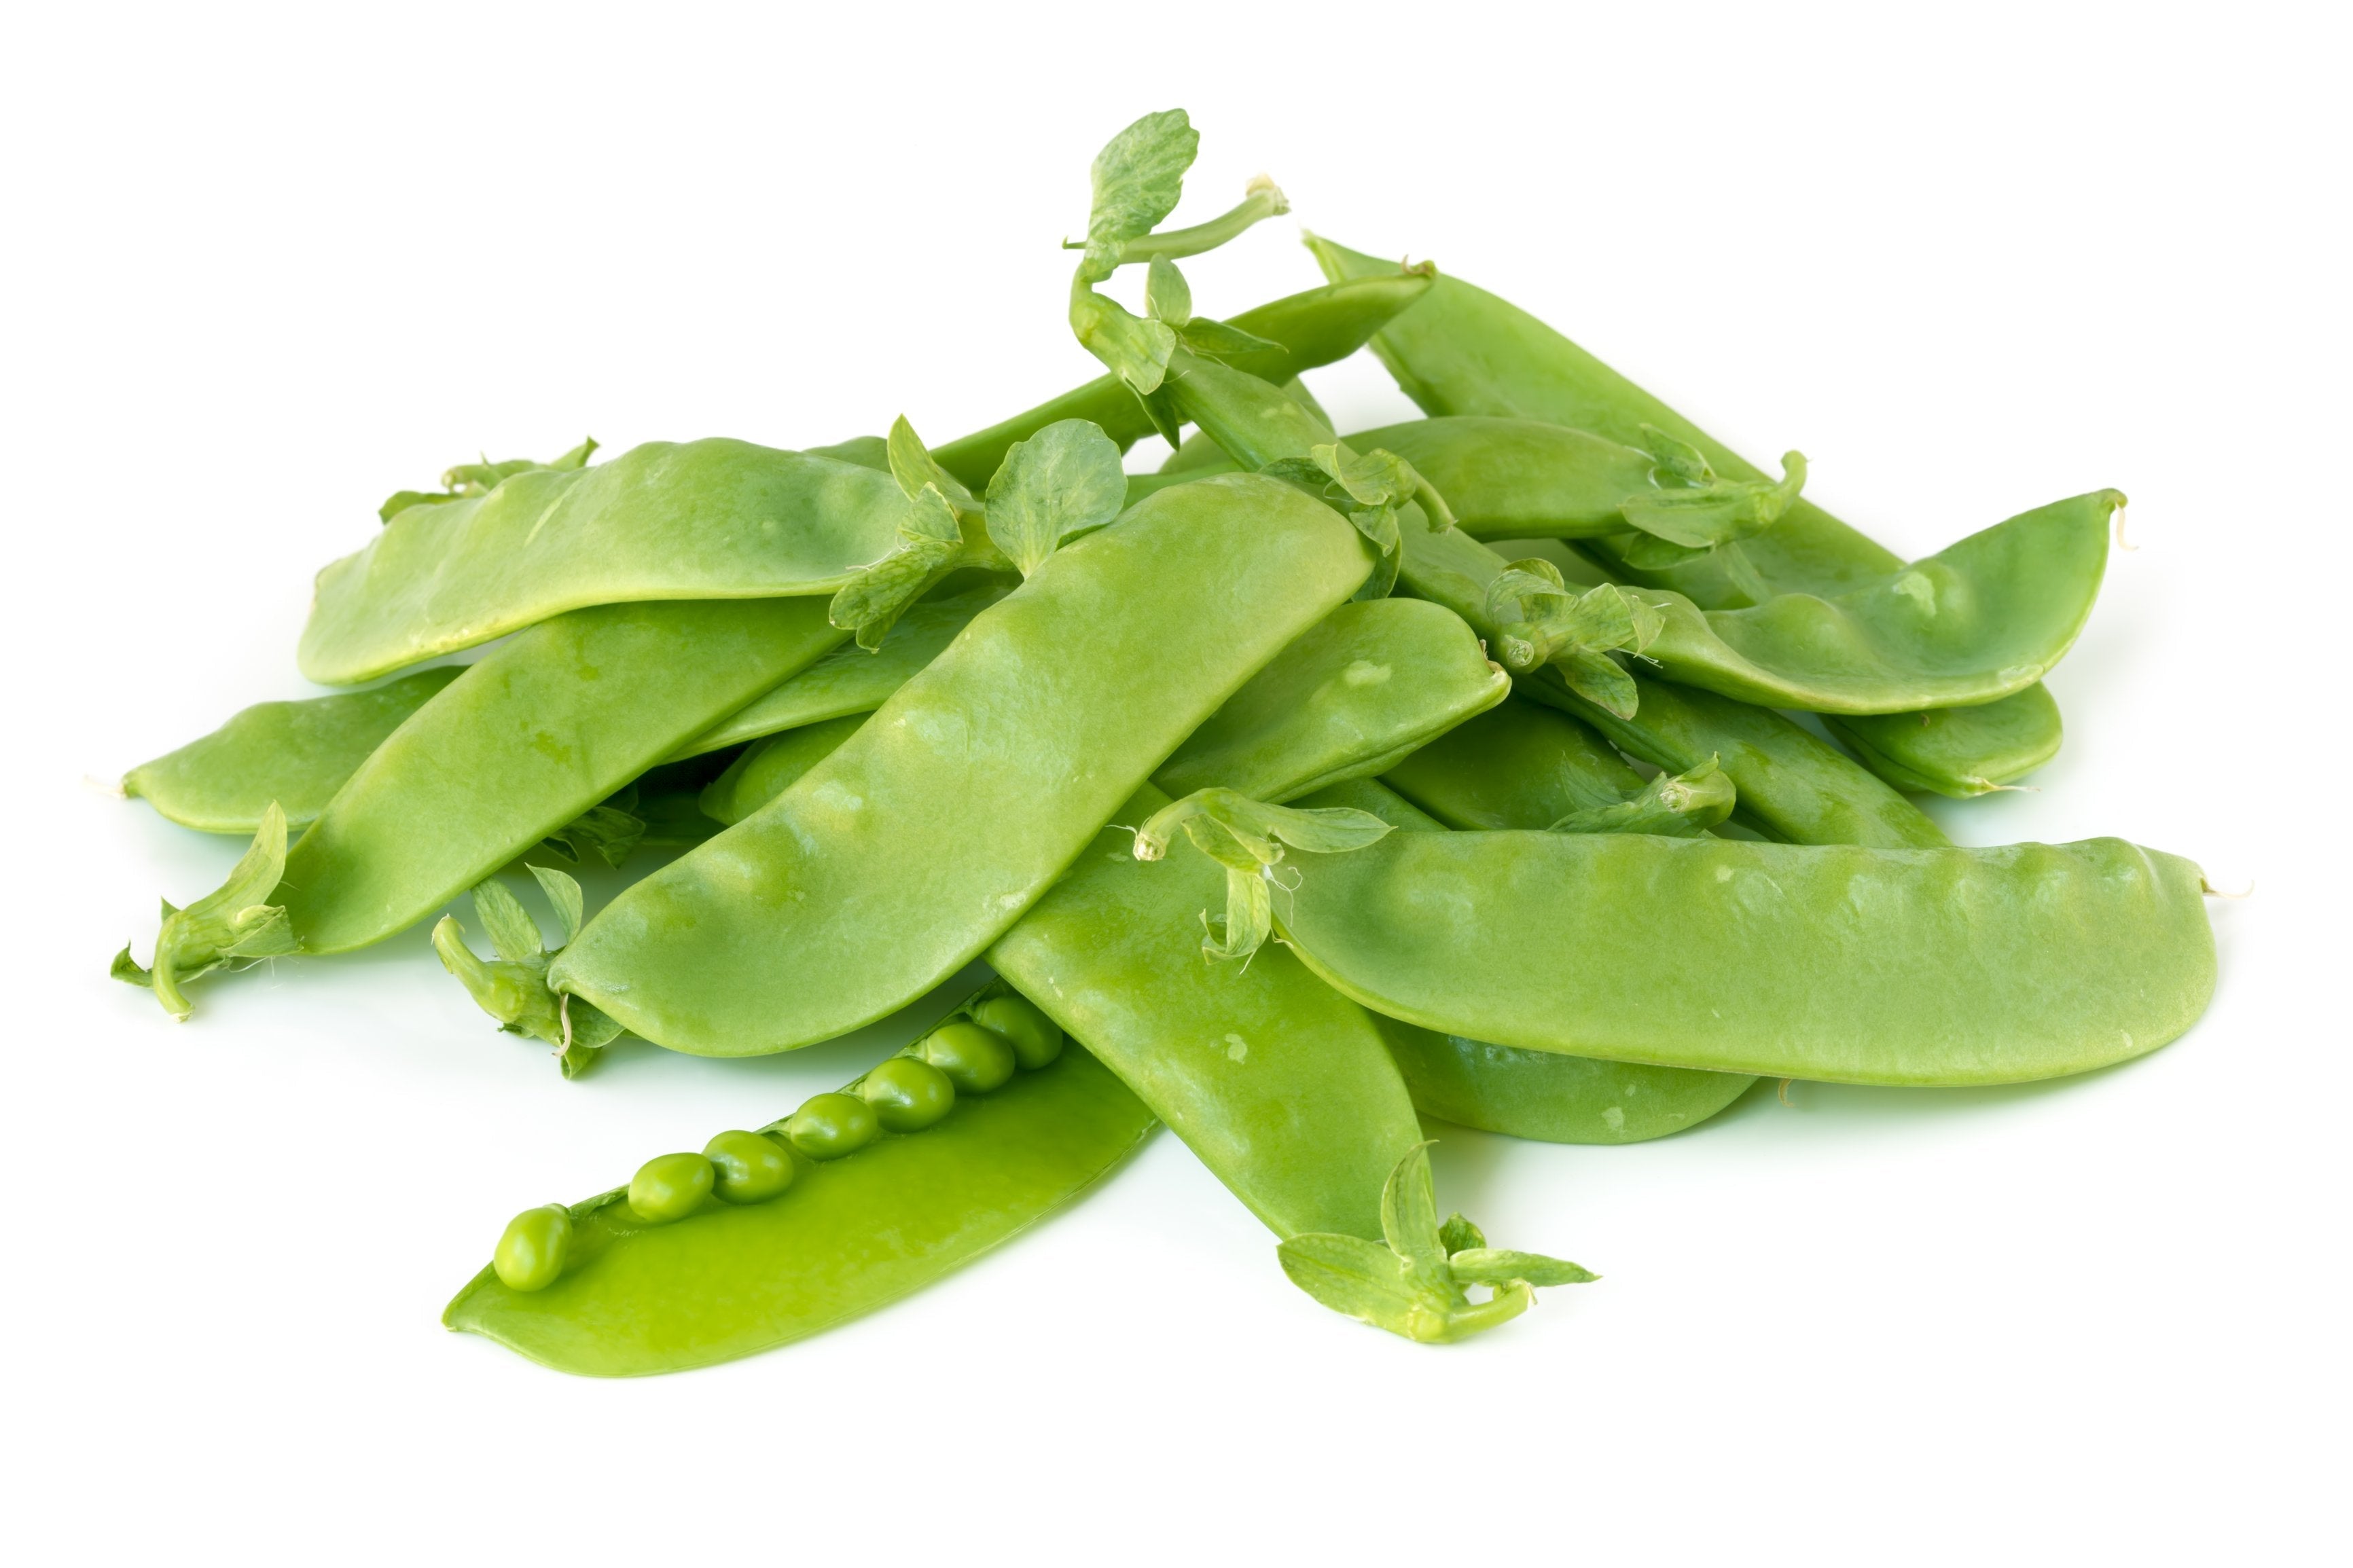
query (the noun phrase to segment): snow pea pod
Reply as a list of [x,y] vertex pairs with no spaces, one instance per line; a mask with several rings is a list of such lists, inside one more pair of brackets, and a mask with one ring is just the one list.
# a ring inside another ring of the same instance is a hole
[[[1421,297],[1431,279],[1391,267],[1374,276],[1345,279],[1267,303],[1232,318],[1227,324],[1263,341],[1261,347],[1238,354],[1234,363],[1278,384],[1302,372],[1343,360],[1366,344],[1378,330]],[[934,455],[946,471],[977,490],[987,485],[1010,446],[1067,417],[1087,419],[1100,426],[1124,449],[1154,431],[1153,424],[1135,398],[1115,375],[1104,375],[1012,418],[935,449]]]
[[1873,772],[1897,788],[1968,798],[1992,792],[2042,766],[2056,754],[2063,733],[2060,711],[2044,686],[2038,684],[1996,702],[1966,709],[1943,708],[1880,716],[1824,716],[1825,728],[1856,752]]
[[871,715],[860,711],[776,733],[753,744],[701,794],[700,810],[708,819],[723,826],[732,826],[767,805],[856,732]]
[[[1527,312],[1457,278],[1441,278],[1415,307],[1383,330],[1371,345],[1410,399],[1431,416],[1482,415],[1538,419],[1639,446],[1646,425],[1695,447],[1719,473],[1736,479],[1762,479],[1761,473],[1671,408]],[[1957,710],[1941,726],[1936,744],[1915,752],[1915,732],[1892,728],[1870,761],[1890,761],[1906,775],[1890,783],[1918,779],[1943,793],[1975,794],[1977,780],[2005,784],[2021,775],[2005,767],[2046,762],[2061,743],[2056,706],[2046,702],[1996,714],[1982,706]],[[1801,496],[1769,530],[1742,542],[1744,555],[1771,591],[1835,595],[1883,578],[1903,565],[1902,559]],[[1678,591],[1706,609],[1728,607],[1748,601],[1720,564],[1704,562],[1637,578]],[[1397,273],[1398,266],[1311,236],[1308,245],[1329,279]],[[2048,720],[2037,734],[2027,727]]]
[[299,700],[259,703],[239,711],[218,730],[131,771],[121,781],[124,795],[147,800],[167,820],[207,833],[252,835],[273,800],[282,807],[290,827],[300,829],[312,821],[369,753],[431,698],[462,673],[458,668],[443,667],[419,671],[366,691]]
[[737,1204],[711,1199],[676,1223],[651,1224],[631,1210],[624,1188],[571,1207],[566,1266],[551,1285],[519,1291],[487,1267],[445,1309],[445,1325],[491,1338],[544,1365],[582,1375],[633,1376],[709,1365],[795,1342],[908,1295],[1032,1226],[1090,1187],[1130,1152],[1153,1126],[1152,1113],[1086,1050],[1075,1045],[987,1096],[959,1097],[953,1112],[925,1131],[881,1136],[846,1157],[813,1161],[797,1153],[790,1186],[769,1201]]
[[898,1008],[978,953],[1049,887],[1114,811],[1204,719],[1294,637],[1350,595],[1371,564],[1353,529],[1329,510],[1273,479],[1238,475],[1163,491],[1110,526],[1048,556],[1011,595],[976,617],[946,653],[897,691],[855,737],[761,811],[621,894],[565,951],[548,974],[557,990],[584,996],[646,1038],[698,1055],[759,1055],[827,1039]]
[[1615,834],[1396,833],[1349,855],[1299,855],[1299,886],[1277,919],[1308,966],[1367,1007],[1425,1027],[1528,1049],[1713,1070],[1886,1085],[1947,1086],[2012,1083],[2089,1070],[2152,1051],[2185,1032],[2211,997],[2217,962],[2197,866],[2115,838],[1985,849],[1877,849]]
[[[1062,880],[987,952],[990,965],[1059,1024],[1090,1046],[1261,1220],[1282,1237],[1320,1231],[1380,1237],[1379,1198],[1385,1175],[1421,1136],[1408,1092],[1372,1019],[1278,946],[1264,947],[1246,964],[1205,963],[1197,917],[1224,899],[1222,869],[1200,854],[1138,862],[1124,834],[1108,828]],[[1122,811],[1121,820],[1139,823],[1169,802],[1166,794],[1147,785]]]
[[411,925],[649,769],[681,741],[839,644],[844,635],[828,624],[821,598],[607,605],[543,621],[479,661],[423,707],[368,757],[288,857],[279,895],[302,952],[330,954],[363,946]]
[[976,614],[1003,596],[1006,587],[992,586],[911,607],[895,624],[880,647],[872,651],[849,646],[839,647],[679,748],[677,758],[700,754],[831,719],[872,711],[949,645]]
[[[1778,713],[1695,689],[1629,676],[1636,699],[1630,713],[1614,712],[1573,692],[1558,669],[1548,665],[1519,679],[1520,693],[1586,721],[1626,753],[1678,774],[1715,757],[1738,790],[1737,819],[1769,837],[1791,841],[1933,846],[1949,842],[1940,829],[1903,795]],[[1400,517],[1404,560],[1401,579],[1414,593],[1451,608],[1491,640],[1502,635],[1486,608],[1487,587],[1507,564],[1500,553],[1458,529],[1439,534],[1410,508]]]
[[[1617,1062],[1500,1046],[1375,1015],[1376,1021],[1419,1110],[1459,1124],[1538,1141],[1584,1144],[1615,1144],[1646,1141],[1685,1131],[1731,1105],[1755,1081],[1753,1076]],[[1463,727],[1419,755],[1415,779],[1435,816],[1387,787],[1388,781],[1312,796],[1313,804],[1366,809],[1403,831],[1443,831],[1447,827],[1539,827],[1622,786],[1632,772],[1613,757],[1599,763],[1588,731],[1546,710],[1514,702]]]
[[322,569],[297,658],[306,676],[329,684],[355,682],[502,636],[571,609],[622,602],[829,595],[893,548],[910,503],[889,476],[857,465],[723,438],[683,443],[648,443],[595,468],[534,468],[508,478],[485,495],[399,511],[369,546]]

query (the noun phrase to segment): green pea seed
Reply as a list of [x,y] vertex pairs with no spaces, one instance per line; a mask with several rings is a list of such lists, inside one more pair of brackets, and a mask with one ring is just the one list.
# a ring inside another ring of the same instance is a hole
[[1063,1048],[1064,1037],[1061,1029],[1037,1007],[1023,997],[1009,994],[992,998],[971,1008],[972,1022],[1006,1038],[1010,1043],[1020,1068],[1028,1071],[1043,1068],[1056,1059]]
[[776,1196],[792,1184],[796,1173],[791,1157],[776,1142],[759,1133],[737,1130],[721,1132],[710,1141],[703,1152],[714,1169],[714,1189],[720,1197],[731,1203],[753,1204]]
[[680,1152],[659,1155],[643,1164],[633,1177],[628,1189],[628,1205],[641,1219],[659,1224],[673,1222],[693,1212],[712,1191],[716,1174],[712,1161],[700,1153]]
[[916,1056],[945,1075],[958,1093],[987,1094],[1009,1080],[1017,1068],[1017,1053],[1008,1037],[973,1023],[959,1021],[944,1025],[924,1038],[916,1048]]
[[563,1205],[549,1205],[522,1212],[509,1222],[495,1249],[492,1267],[499,1279],[511,1289],[526,1292],[541,1290],[554,1281],[562,1272],[573,1229],[569,1212]]
[[800,1152],[815,1161],[828,1161],[846,1156],[873,1142],[880,1130],[874,1107],[855,1094],[828,1091],[810,1098],[785,1122],[785,1135]]
[[956,1089],[946,1075],[926,1062],[912,1057],[894,1057],[876,1066],[861,1081],[859,1089],[883,1129],[901,1133],[919,1131],[939,1122],[954,1107]]

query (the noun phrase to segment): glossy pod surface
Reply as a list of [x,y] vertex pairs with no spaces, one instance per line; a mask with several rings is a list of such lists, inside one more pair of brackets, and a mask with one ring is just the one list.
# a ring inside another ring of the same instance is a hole
[[964,1101],[940,1124],[908,1137],[887,1136],[842,1158],[802,1165],[789,1189],[765,1202],[736,1205],[714,1199],[674,1224],[648,1225],[612,1195],[575,1206],[567,1268],[551,1286],[517,1292],[487,1268],[444,1310],[448,1327],[485,1335],[547,1366],[585,1375],[633,1376],[713,1364],[799,1340],[909,1294],[1020,1232],[1079,1194],[1129,1153],[1153,1124],[1149,1111],[1087,1052],[1074,1048],[990,1095]]
[[400,511],[368,547],[322,570],[298,658],[306,676],[328,684],[352,683],[495,638],[574,608],[630,601],[828,595],[892,549],[908,502],[890,477],[852,464],[725,439],[649,444],[591,468],[518,473],[482,497]]
[[261,703],[243,710],[210,734],[132,770],[121,782],[125,795],[147,800],[160,815],[184,826],[212,833],[251,835],[272,800],[283,808],[290,828],[307,826],[371,752],[434,695],[464,672],[454,667],[418,671],[371,690],[308,700]]
[[1914,713],[1824,718],[1825,726],[1866,762],[1873,771],[1898,788],[1968,798],[1990,792],[2041,767],[2057,754],[2063,733],[2062,715],[2046,688],[2038,685],[1995,702],[1967,709],[1934,709]]
[[[1539,320],[1461,279],[1440,278],[1418,303],[1384,329],[1371,345],[1409,398],[1432,416],[1494,416],[1540,420],[1583,430],[1630,446],[1640,444],[1647,424],[1698,448],[1719,474],[1737,480],[1766,476],[1661,401]],[[1776,592],[1836,595],[1885,577],[1904,564],[1902,559],[1800,495],[1771,528],[1742,542],[1742,549],[1767,586]],[[2002,772],[2010,759],[2054,755],[2060,742],[2056,705],[2035,710],[2048,718],[2048,730],[2031,737],[2019,733],[2021,713],[1980,718],[1981,708],[1957,710],[1939,749],[1911,760],[1891,752],[1915,779],[1936,779],[1941,793],[1967,792],[1977,778],[2006,783],[2020,775]],[[1730,607],[1745,602],[1720,564],[1704,562],[1638,578],[1683,594],[1703,608]],[[1317,238],[1310,244],[1328,279],[1364,278],[1396,273],[1396,265]]]
[[303,952],[323,954],[358,948],[416,922],[646,771],[681,739],[826,652],[844,636],[828,623],[822,599],[618,605],[575,612],[533,627],[472,666],[418,710],[366,759],[288,857],[279,896]]
[[[1246,964],[1205,960],[1199,915],[1223,904],[1224,873],[1204,856],[1186,851],[1152,863],[1135,860],[1128,835],[1107,829],[1063,880],[987,952],[991,966],[1073,1036],[1086,1040],[1248,1207],[1281,1237],[1322,1230],[1379,1237],[1378,1198],[1387,1174],[1420,1137],[1410,1100],[1370,1018],[1273,943],[1261,949]],[[1121,814],[1140,823],[1168,798],[1147,787]]]
[[1347,598],[1369,570],[1368,553],[1345,520],[1273,479],[1245,475],[1172,489],[1045,561],[1020,588],[975,619],[948,652],[899,690],[854,737],[763,810],[620,895],[551,966],[551,984],[588,999],[649,1040],[698,1055],[757,1055],[830,1038],[900,1007],[980,952],[1050,886],[1119,805],[1202,721],[1296,636]]
[[2184,1032],[2202,1010],[2214,984],[2215,952],[2194,864],[2115,839],[1982,849],[1894,850],[1612,835],[1399,832],[1353,854],[1299,857],[1300,886],[1277,918],[1312,968],[1369,1007],[1432,1029],[1526,1048],[1706,1069],[1865,1083],[1927,1086],[2009,1083],[2084,1071],[2151,1051]]

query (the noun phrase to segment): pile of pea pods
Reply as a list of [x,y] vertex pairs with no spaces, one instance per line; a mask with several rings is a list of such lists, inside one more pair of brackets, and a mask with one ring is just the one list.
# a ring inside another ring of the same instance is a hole
[[[912,428],[798,452],[717,438],[463,468],[385,502],[374,541],[320,572],[300,668],[353,693],[254,707],[123,782],[170,820],[252,842],[221,889],[164,914],[146,966],[123,951],[112,970],[184,1018],[198,976],[406,939],[470,890],[475,932],[444,912],[429,936],[447,970],[501,1029],[545,1044],[568,1079],[625,1035],[702,1057],[756,1057],[836,1038],[907,1007],[982,958],[994,977],[913,1045],[775,1121],[650,1160],[622,1188],[516,1215],[444,1320],[567,1372],[628,1375],[707,1364],[787,1343],[906,1295],[1080,1196],[1164,1121],[1272,1233],[1287,1277],[1335,1310],[1426,1343],[1460,1339],[1518,1315],[1538,1288],[1594,1279],[1574,1262],[1500,1247],[1435,1203],[1423,1118],[1559,1143],[1630,1143],[1696,1127],[1766,1077],[1928,1088],[2019,1082],[2095,1069],[2165,1046],[2201,1014],[2217,972],[2198,867],[2117,839],[1957,848],[1908,796],[2001,790],[2055,754],[2062,721],[2042,680],[2086,623],[2123,496],[2100,489],[2022,513],[1908,563],[1806,500],[1801,455],[1763,473],[1541,321],[1460,279],[1308,238],[1324,284],[1221,321],[1196,316],[1180,267],[1288,207],[1270,182],[1208,223],[1168,229],[1198,137],[1175,110],[1138,120],[1097,156],[1068,323],[1106,374],[976,435],[929,447]],[[1427,418],[1340,437],[1298,376],[1369,347]],[[654,866],[592,915],[567,865]],[[1175,451],[1156,474],[1124,473],[1126,449],[1157,433]],[[1144,268],[1141,314],[1103,290],[1124,267]]]

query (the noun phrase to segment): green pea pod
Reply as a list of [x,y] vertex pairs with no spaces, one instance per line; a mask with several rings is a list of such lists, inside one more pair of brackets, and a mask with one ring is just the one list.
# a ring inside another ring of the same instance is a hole
[[[1554,663],[1520,678],[1522,694],[1584,719],[1623,752],[1671,772],[1684,773],[1715,756],[1737,790],[1736,818],[1767,837],[1790,841],[1934,846],[1950,842],[1939,828],[1905,797],[1828,745],[1778,713],[1699,689],[1644,679],[1609,665],[1630,700],[1603,704],[1588,671]],[[1484,636],[1500,641],[1504,630],[1489,615],[1492,586],[1509,565],[1500,553],[1458,529],[1440,534],[1410,510],[1403,517],[1403,581],[1413,592],[1453,609]]]
[[702,814],[717,824],[732,826],[764,807],[858,731],[871,715],[860,712],[826,720],[773,735],[753,744],[702,792],[700,804]]
[[[1124,834],[1109,828],[1054,889],[987,951],[990,965],[1063,1027],[1084,1040],[1278,1237],[1325,1231],[1379,1237],[1378,1194],[1387,1173],[1420,1136],[1412,1104],[1371,1018],[1277,946],[1263,947],[1245,964],[1204,962],[1198,919],[1223,900],[1223,872],[1206,857],[1189,854],[1147,862],[1134,858]],[[1168,796],[1149,785],[1124,807],[1121,820],[1139,822],[1168,804]]]
[[[1538,1141],[1586,1144],[1638,1142],[1688,1130],[1733,1104],[1755,1079],[1747,1075],[1598,1060],[1552,1052],[1526,1051],[1418,1026],[1376,1014],[1375,1020],[1420,1110],[1459,1124]],[[1601,807],[1641,785],[1640,779],[1585,727],[1549,710],[1514,701],[1451,732],[1378,784],[1368,781],[1311,796],[1312,805],[1365,809],[1403,831],[1492,830],[1549,825],[1574,810]]]
[[2211,997],[2217,963],[2196,865],[2114,838],[1984,849],[1879,849],[1617,835],[1398,832],[1346,855],[1298,855],[1298,885],[1279,921],[1304,961],[1340,990],[1377,1011],[1432,1029],[1514,1047],[1665,1066],[1883,1085],[1957,1086],[2024,1081],[2089,1070],[2152,1051],[2187,1030]]
[[1871,770],[1897,788],[1968,798],[2011,786],[2002,782],[2021,777],[2051,761],[2062,741],[2062,722],[2057,704],[2040,683],[1996,702],[1966,709],[1931,709],[1914,713],[1824,718],[1825,726],[1861,757]]
[[814,1163],[799,1156],[790,1186],[769,1201],[737,1205],[712,1199],[677,1223],[649,1224],[633,1212],[621,1190],[572,1207],[567,1266],[553,1284],[533,1291],[512,1289],[488,1267],[451,1300],[442,1318],[448,1328],[482,1334],[554,1369],[586,1375],[629,1376],[706,1366],[797,1341],[905,1297],[1032,1226],[1082,1193],[1124,1159],[1153,1126],[1151,1112],[1090,1054],[1075,1047],[987,1095],[961,1100],[945,1119],[923,1132],[881,1138],[848,1157]]
[[[1537,319],[1458,279],[1443,278],[1370,344],[1412,401],[1432,416],[1493,416],[1535,419],[1590,432],[1629,446],[1642,446],[1647,427],[1690,445],[1719,473],[1736,479],[1762,479],[1764,475],[1672,409]],[[1935,744],[1915,751],[1913,732],[1893,729],[1869,762],[1892,761],[1905,775],[1889,780],[1903,788],[1918,779],[1945,793],[1973,793],[1978,779],[2003,784],[2021,775],[2003,770],[2028,759],[2031,767],[2055,754],[2060,738],[2055,703],[2000,715],[1981,706],[1956,710]],[[1769,592],[1836,595],[1883,580],[1905,563],[1898,557],[1808,500],[1799,498],[1771,528],[1741,544],[1740,555]],[[1679,591],[1704,608],[1732,607],[1754,597],[1718,561],[1636,574],[1638,581]],[[1329,279],[1401,275],[1398,266],[1311,236],[1308,244]],[[2048,726],[2031,737],[2021,731],[2046,714]]]
[[364,946],[413,924],[603,800],[711,721],[837,646],[843,635],[828,624],[821,599],[617,605],[574,612],[534,626],[471,666],[370,754],[288,857],[280,896],[302,952],[334,953]]
[[911,505],[893,479],[860,466],[726,439],[647,444],[594,468],[533,468],[507,478],[485,495],[400,510],[367,547],[322,571],[297,658],[307,677],[331,685],[354,682],[496,638],[571,609],[621,602],[830,595],[893,549]]
[[1164,491],[1109,527],[1052,554],[1013,594],[976,618],[947,653],[902,687],[853,739],[760,812],[620,895],[556,961],[550,984],[590,1000],[645,1038],[697,1055],[760,1055],[829,1038],[902,1005],[983,950],[1044,891],[1145,777],[1247,679],[1361,584],[1369,563],[1354,531],[1328,510],[1274,480],[1239,475]]
[[309,826],[367,755],[431,698],[462,673],[459,668],[440,667],[415,673],[366,691],[291,701],[265,702],[244,709],[214,732],[133,769],[121,781],[124,795],[147,800],[166,819],[203,832],[249,836],[256,831],[269,805],[278,803],[292,829]]
[[871,711],[941,653],[980,611],[1000,599],[1008,589],[997,584],[913,606],[900,617],[881,647],[872,652],[854,647],[840,647],[679,748],[679,758],[704,753],[820,721]]
[[[1233,318],[1230,323],[1263,345],[1235,355],[1232,363],[1272,382],[1282,383],[1302,372],[1343,360],[1366,344],[1382,327],[1421,297],[1431,279],[1391,267],[1377,276],[1342,281],[1267,303]],[[1155,430],[1150,418],[1131,391],[1116,376],[1105,375],[1002,423],[937,448],[934,455],[947,471],[976,490],[985,487],[1012,445],[1062,419],[1080,418],[1097,424],[1124,449]]]

